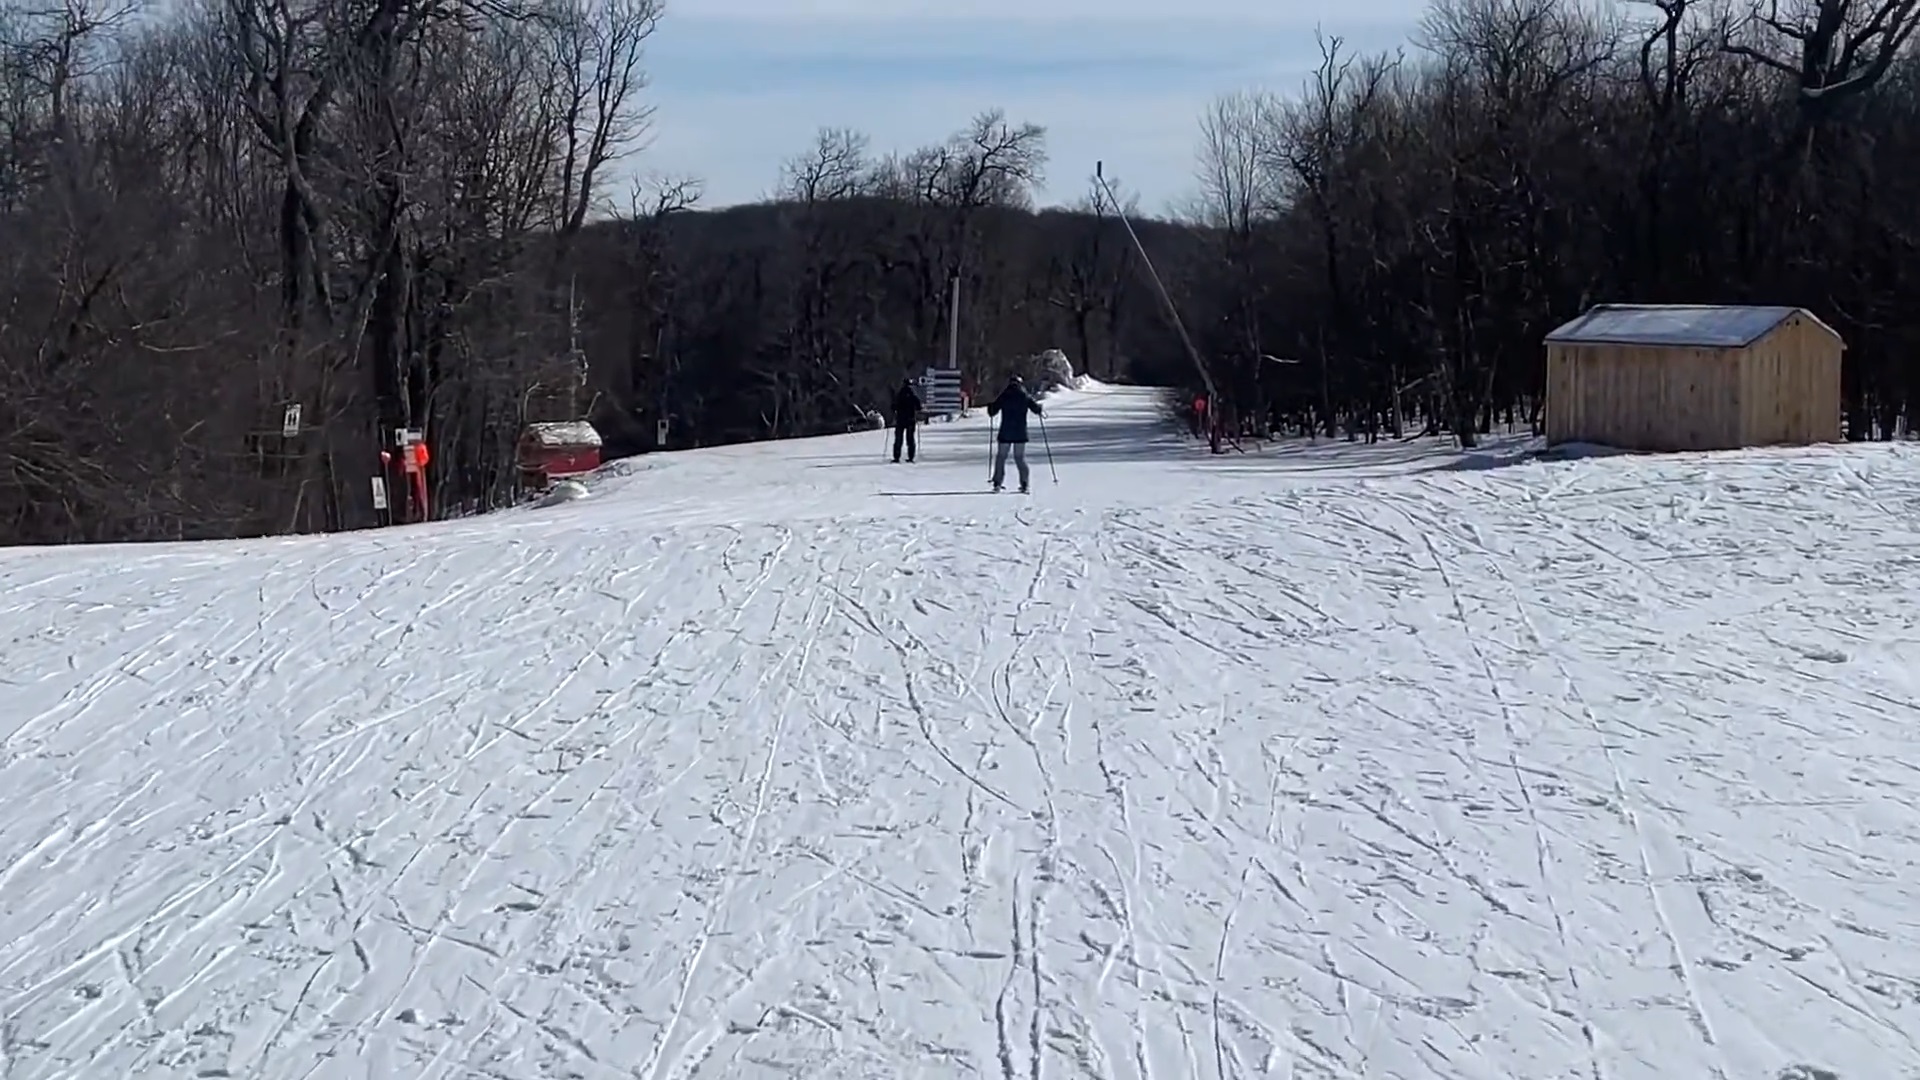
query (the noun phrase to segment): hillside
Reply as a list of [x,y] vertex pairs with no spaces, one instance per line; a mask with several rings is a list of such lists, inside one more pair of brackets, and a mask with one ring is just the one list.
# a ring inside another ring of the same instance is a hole
[[650,456],[612,465],[584,502],[328,538],[0,552],[0,1076],[61,1077],[1235,1077],[1895,1077],[1920,1059],[1920,953],[1911,947],[1920,829],[1912,733],[1920,698],[1915,569],[1920,457],[1907,444],[1551,463],[1451,452],[1434,443],[1289,445],[1216,459],[1157,431],[1150,394],[1101,387],[1052,399],[1032,496],[985,494],[985,421],[930,426],[918,465],[885,464],[881,432]]

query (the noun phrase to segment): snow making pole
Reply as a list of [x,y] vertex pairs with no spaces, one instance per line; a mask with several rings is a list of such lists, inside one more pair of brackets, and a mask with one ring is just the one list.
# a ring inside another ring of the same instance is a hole
[[958,371],[958,334],[960,311],[960,278],[956,273],[951,280],[951,291],[948,368],[952,370]]
[[1111,188],[1104,179],[1103,162],[1096,162],[1095,180],[1113,203],[1116,215],[1123,225],[1167,309],[1176,331],[1201,377],[1210,402],[1217,408],[1219,400],[1216,386],[1205,363],[1186,330],[1170,294]]

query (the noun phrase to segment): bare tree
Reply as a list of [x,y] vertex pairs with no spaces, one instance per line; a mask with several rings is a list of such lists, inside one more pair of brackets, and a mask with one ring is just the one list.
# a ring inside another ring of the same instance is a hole
[[874,183],[874,165],[869,154],[870,141],[864,134],[845,128],[823,128],[817,134],[815,143],[808,152],[791,158],[784,164],[776,198],[807,205],[854,198],[869,193]]
[[1272,177],[1264,165],[1272,150],[1276,101],[1268,95],[1250,91],[1239,91],[1216,97],[1200,120],[1201,142],[1196,173],[1200,189],[1199,215],[1206,224],[1232,232],[1245,232],[1280,202],[1279,194],[1271,188]]
[[[1075,349],[1074,360],[1085,372],[1111,378],[1117,369],[1116,344],[1118,324],[1124,309],[1125,281],[1135,269],[1134,254],[1116,215],[1138,216],[1138,196],[1129,192],[1117,206],[1107,192],[1117,195],[1126,189],[1117,179],[1090,179],[1087,194],[1074,204],[1074,238],[1064,250],[1055,252],[1050,260],[1045,300],[1067,316]],[[1096,348],[1096,330],[1101,344]]]
[[1799,103],[1810,124],[1816,125],[1830,118],[1838,106],[1869,89],[1887,75],[1920,24],[1920,0],[1756,0],[1726,30],[1725,49],[1794,79]]
[[563,148],[560,186],[566,203],[558,224],[563,236],[577,235],[593,210],[604,168],[637,147],[651,125],[652,108],[636,105],[636,96],[647,85],[642,65],[645,47],[657,29],[663,11],[662,0],[545,0],[538,17],[549,33],[561,95]]

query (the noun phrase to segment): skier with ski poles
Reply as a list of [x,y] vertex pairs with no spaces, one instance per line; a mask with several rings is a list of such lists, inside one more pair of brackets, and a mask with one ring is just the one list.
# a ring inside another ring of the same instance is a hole
[[1026,455],[1028,436],[1028,415],[1043,415],[1042,406],[1029,395],[1020,376],[1012,375],[1006,386],[997,398],[986,406],[990,417],[999,417],[996,453],[991,476],[992,489],[996,492],[1003,490],[1006,463],[1010,452],[1018,470],[1021,493],[1027,493],[1030,488],[1030,473]]
[[904,443],[907,463],[913,463],[917,454],[917,425],[923,406],[922,401],[915,389],[913,379],[907,376],[895,395],[892,404],[894,436],[892,446],[892,461],[899,464]]

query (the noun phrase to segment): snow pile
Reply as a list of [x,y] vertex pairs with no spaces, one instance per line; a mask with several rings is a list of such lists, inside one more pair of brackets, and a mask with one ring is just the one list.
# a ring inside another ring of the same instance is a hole
[[984,417],[927,429],[917,465],[891,465],[872,433],[660,455],[561,514],[519,514],[325,538],[0,553],[0,1070],[11,1080],[65,1077],[762,1077],[782,1076],[1423,1077],[1895,1077],[1920,1058],[1920,947],[1907,929],[1920,902],[1920,785],[1911,761],[1920,702],[1918,454],[1887,445],[1459,468],[1440,442],[1298,445],[1214,458],[1164,431],[1151,390],[1059,391],[1046,414],[1060,485],[1038,464],[1033,496],[983,494]]
[[552,484],[537,500],[536,505],[543,508],[550,507],[587,498],[590,492],[586,484],[576,479],[562,479]]
[[1065,388],[1070,389],[1075,387],[1076,379],[1073,367],[1065,353],[1057,349],[1048,349],[1031,358],[1028,365],[1032,373],[1028,381],[1042,394]]

